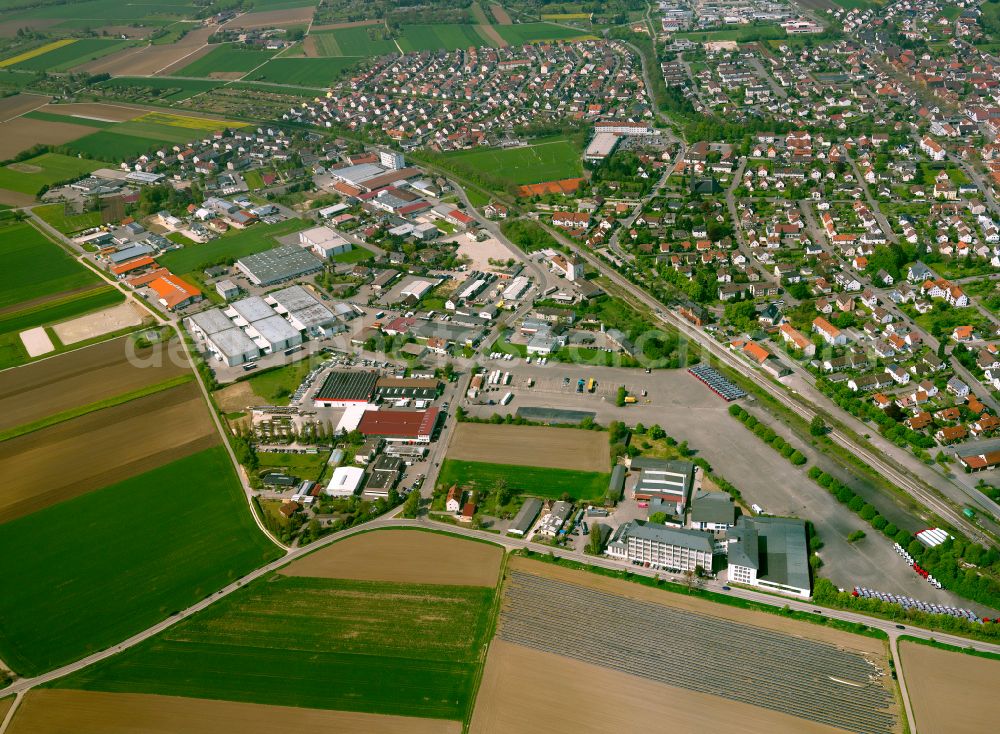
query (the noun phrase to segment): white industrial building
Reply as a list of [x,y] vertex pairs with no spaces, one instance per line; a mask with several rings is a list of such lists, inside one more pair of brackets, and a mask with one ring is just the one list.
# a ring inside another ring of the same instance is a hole
[[303,286],[295,285],[268,294],[264,299],[269,305],[273,306],[275,312],[285,317],[295,329],[312,337],[320,338],[341,332],[346,328],[333,312],[312,296]]
[[191,315],[185,320],[188,330],[194,335],[204,340],[208,352],[226,365],[232,367],[251,361],[260,355],[260,350],[251,338],[238,327],[218,308]]
[[355,495],[360,488],[364,477],[364,470],[357,467],[338,467],[334,471],[330,480],[325,490],[325,494],[336,497],[349,497]]
[[694,572],[698,566],[710,573],[713,569],[713,559],[716,554],[716,548],[711,536],[702,532],[633,520],[620,527],[612,541],[607,545],[606,554],[612,557],[677,572]]
[[302,246],[309,249],[318,256],[325,259],[352,250],[352,244],[344,237],[329,227],[319,226],[299,232],[299,241]]
[[518,276],[513,278],[504,290],[501,297],[505,301],[516,301],[521,299],[530,287],[531,283],[530,279],[525,276]]
[[798,597],[807,598],[811,595],[811,587],[807,540],[804,521],[788,518],[762,517],[744,517],[739,518],[736,526],[727,532],[728,554],[727,578],[732,583],[738,583]]
[[585,161],[598,162],[610,155],[618,144],[621,138],[618,134],[606,132],[600,132],[595,135],[585,151],[584,156]]
[[260,296],[253,296],[233,303],[224,312],[234,323],[244,331],[265,354],[280,351],[302,343],[302,334],[287,321],[273,310],[270,305]]

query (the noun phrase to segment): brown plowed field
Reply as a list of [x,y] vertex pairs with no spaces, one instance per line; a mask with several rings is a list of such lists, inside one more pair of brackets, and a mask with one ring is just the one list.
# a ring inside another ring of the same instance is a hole
[[137,352],[138,364],[150,364],[149,368],[134,366],[127,360],[128,336],[85,348],[4,372],[0,384],[0,431],[80,406],[86,405],[162,382],[189,371],[187,366],[170,359],[165,344]]
[[573,732],[577,734],[602,734],[613,731],[686,732],[733,731],[742,734],[834,734],[841,730],[746,704],[670,686],[602,667],[495,639],[491,644],[470,727],[472,734]]
[[815,624],[789,619],[773,614],[713,602],[697,597],[667,591],[630,582],[521,557],[511,556],[507,567],[535,575],[561,580],[629,598],[660,604],[780,632],[798,637],[826,642],[847,649],[870,654],[879,657],[884,667],[888,667],[886,660],[887,651],[885,642],[874,638],[857,635]]
[[503,549],[499,546],[418,530],[379,530],[350,537],[294,562],[280,571],[283,575],[295,576],[350,579],[422,584],[459,585],[492,587],[497,584]]
[[300,708],[142,694],[112,693],[66,690],[33,690],[25,698],[13,721],[9,734],[218,734],[229,732],[244,734],[331,734],[461,734],[461,722],[443,720]]
[[497,23],[501,25],[512,25],[512,20],[505,8],[498,4],[491,4],[491,11]]
[[609,464],[608,434],[602,431],[590,431],[578,429],[537,426],[521,426],[498,424],[460,423],[455,430],[446,455],[450,459],[480,462],[566,469],[607,473]]
[[253,12],[241,15],[225,23],[223,27],[230,30],[238,28],[249,29],[272,27],[280,27],[284,25],[307,23],[311,22],[314,12],[314,6],[303,7],[269,11]]
[[96,412],[0,443],[0,476],[5,477],[0,489],[0,524],[79,495],[117,482],[217,444],[219,438],[197,384],[192,382],[181,386]]
[[23,93],[4,98],[0,98],[0,121],[4,121],[40,107],[48,103],[49,97],[41,95]]
[[5,160],[36,144],[59,145],[93,133],[93,128],[84,125],[38,120],[21,117],[16,117],[0,124],[0,160]]
[[78,72],[85,71],[93,74],[108,73],[114,76],[145,76],[168,72],[170,67],[181,62],[190,63],[198,58],[192,53],[200,49],[203,55],[212,49],[206,45],[208,38],[215,29],[206,27],[192,30],[176,43],[161,45],[151,45],[126,49],[77,67],[74,71]]
[[48,104],[41,111],[56,114],[72,116],[78,116],[110,121],[122,122],[134,119],[150,111],[146,109],[125,105],[97,103],[71,103],[67,104]]
[[12,705],[13,705],[15,698],[11,696],[0,701],[0,723],[3,720]]
[[213,397],[221,410],[225,413],[241,412],[251,407],[267,405],[268,401],[254,393],[252,388],[248,382],[239,382],[226,387],[213,393]]
[[1000,719],[1000,705],[993,697],[997,681],[1000,677],[1000,661],[939,649],[906,641],[898,643],[903,674],[919,732],[946,732],[950,734],[976,734],[995,730]]

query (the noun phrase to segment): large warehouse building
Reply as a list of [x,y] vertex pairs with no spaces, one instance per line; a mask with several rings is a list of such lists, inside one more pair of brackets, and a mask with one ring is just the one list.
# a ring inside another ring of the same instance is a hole
[[374,405],[376,385],[379,379],[378,373],[374,372],[333,371],[328,374],[320,388],[314,396],[314,403],[315,407],[338,408],[344,408],[355,406]]
[[359,431],[367,437],[379,437],[389,441],[398,441],[422,443],[429,443],[437,426],[439,415],[438,408],[430,408],[425,411],[369,411],[364,414],[358,426]]
[[237,260],[236,266],[254,285],[263,286],[274,284],[319,271],[323,268],[323,262],[310,252],[299,245],[284,245]]
[[191,316],[186,319],[187,328],[195,337],[203,339],[208,352],[228,366],[233,367],[254,360],[261,354],[256,344],[242,329],[238,327],[219,309],[212,309]]
[[302,286],[294,285],[265,295],[264,299],[272,306],[277,313],[285,317],[293,327],[311,337],[325,337],[344,331],[346,327],[331,310],[321,303]]
[[665,503],[676,504],[678,515],[682,512],[693,481],[694,466],[691,462],[638,457],[631,460],[630,469],[640,471],[640,479],[634,490],[635,498],[642,501],[659,500]]
[[302,343],[302,336],[289,322],[275,312],[261,296],[252,296],[231,304],[224,312],[234,323],[244,331],[265,354],[281,351]]
[[677,572],[694,572],[698,566],[708,572],[712,572],[716,548],[710,535],[699,531],[669,527],[660,524],[634,520],[622,526],[613,540],[609,543],[606,551],[607,555],[624,560],[641,563]]
[[727,532],[728,552],[728,581],[786,594],[807,598],[811,595],[811,586],[806,535],[804,521],[790,518],[762,517],[745,517],[738,518],[736,527]]

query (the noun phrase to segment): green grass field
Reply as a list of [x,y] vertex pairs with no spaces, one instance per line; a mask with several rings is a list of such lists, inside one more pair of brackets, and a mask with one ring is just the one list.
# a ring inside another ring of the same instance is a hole
[[137,156],[168,145],[173,144],[169,141],[140,136],[123,134],[114,129],[108,129],[94,133],[67,144],[69,149],[91,156],[103,159],[117,161],[133,158]]
[[260,469],[280,469],[300,478],[313,481],[317,481],[325,468],[329,457],[329,450],[322,450],[316,454],[303,454],[281,453],[257,452]]
[[262,81],[280,84],[299,85],[322,89],[344,76],[365,59],[358,57],[338,57],[334,58],[285,58],[273,59],[244,78],[250,81]]
[[446,154],[443,159],[446,164],[454,163],[470,171],[484,171],[500,176],[515,184],[529,184],[582,176],[582,158],[580,150],[569,141],[562,138],[540,142],[526,147],[501,149],[497,148],[479,148]]
[[247,72],[269,60],[276,52],[264,50],[242,48],[229,43],[217,45],[207,54],[176,72],[175,76],[188,77],[208,77],[214,72]]
[[336,262],[341,263],[356,263],[368,261],[374,258],[374,253],[363,247],[355,245],[350,251],[334,255],[332,259]]
[[67,212],[67,205],[60,203],[55,203],[36,207],[33,211],[44,221],[62,233],[69,235],[88,228],[97,226],[101,224],[101,213],[93,211],[79,213]]
[[120,692],[135,692],[459,720],[465,716],[473,696],[479,663],[489,635],[493,589],[274,576],[258,581],[130,651],[57,682],[59,687]]
[[291,396],[311,369],[319,363],[319,359],[311,358],[293,362],[249,378],[248,382],[253,392],[273,405],[288,405]]
[[446,25],[411,25],[403,26],[398,42],[404,52],[431,50],[445,50],[450,51],[472,47],[495,46],[494,42],[480,35],[475,26],[470,24],[450,24]]
[[291,219],[272,225],[258,224],[241,231],[232,230],[229,234],[204,244],[169,252],[157,259],[159,263],[176,274],[181,275],[227,261],[234,261],[239,258],[278,246],[275,238],[295,232],[310,226],[309,220]]
[[512,45],[520,45],[540,41],[563,40],[585,38],[593,38],[594,36],[583,31],[543,22],[524,23],[509,25],[496,25],[495,29],[503,39]]
[[68,253],[41,233],[27,222],[10,224],[0,227],[0,272],[4,273],[5,283],[0,292],[0,309],[37,298],[99,283],[98,277],[78,262]]
[[0,658],[21,674],[34,675],[106,648],[188,606],[249,571],[281,555],[279,550],[257,530],[225,450],[217,446],[0,526],[0,555],[18,561],[9,565],[0,579]]
[[181,101],[200,93],[215,89],[226,82],[211,80],[198,80],[144,77],[120,77],[101,83],[98,87],[126,91],[134,90],[137,95],[147,95],[163,101]]
[[94,128],[103,129],[115,126],[117,123],[110,121],[92,119],[36,110],[25,114],[22,117],[29,119],[78,125]]
[[245,172],[243,175],[245,182],[251,191],[255,191],[261,188],[263,188],[264,184],[261,172],[255,169]]
[[455,484],[491,489],[499,479],[504,479],[510,487],[521,493],[539,497],[559,499],[565,492],[577,500],[597,499],[606,493],[611,474],[571,470],[444,459],[437,483],[438,487],[448,487]]
[[19,63],[12,67],[18,70],[56,72],[65,71],[94,59],[100,58],[127,46],[129,42],[118,39],[94,38],[85,38],[76,40],[72,43]]
[[43,186],[75,178],[107,165],[103,161],[88,160],[55,153],[45,153],[45,154],[0,168],[0,188],[32,195],[36,194]]
[[398,54],[398,50],[394,42],[390,40],[371,37],[369,28],[363,27],[354,27],[314,33],[310,34],[313,38],[319,55],[330,57],[356,56],[361,57],[372,57],[390,54]]

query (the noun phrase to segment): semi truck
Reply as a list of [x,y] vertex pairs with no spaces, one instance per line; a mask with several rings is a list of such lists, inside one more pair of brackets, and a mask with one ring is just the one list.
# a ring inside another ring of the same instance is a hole
[[507,392],[501,400],[499,405],[506,405],[510,403],[513,398],[512,392]]
[[597,384],[595,378],[590,378],[587,382],[587,387],[586,385],[587,392],[594,392]]
[[576,391],[581,394],[584,390],[585,382],[582,378],[578,380],[577,386],[577,390]]

